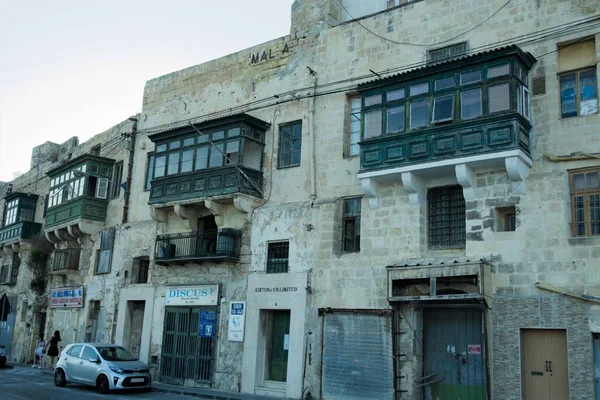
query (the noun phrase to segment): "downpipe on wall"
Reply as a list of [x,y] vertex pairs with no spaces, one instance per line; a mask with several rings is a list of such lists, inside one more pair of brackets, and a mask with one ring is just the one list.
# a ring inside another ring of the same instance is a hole
[[313,76],[313,88],[309,106],[308,121],[310,133],[309,137],[311,157],[310,168],[311,190],[310,199],[314,202],[317,198],[316,171],[316,155],[315,148],[316,150],[315,131],[314,117],[315,109],[315,103],[317,84],[317,73],[309,67],[307,67],[311,76]]
[[126,185],[124,199],[123,212],[122,223],[128,223],[128,215],[130,199],[131,192],[134,157],[136,143],[135,139],[136,139],[138,116],[133,116],[128,119],[133,122],[131,133],[131,139],[129,153],[128,168]]

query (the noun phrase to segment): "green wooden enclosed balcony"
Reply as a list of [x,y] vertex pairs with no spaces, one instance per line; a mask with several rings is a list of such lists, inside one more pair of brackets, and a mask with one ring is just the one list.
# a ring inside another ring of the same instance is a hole
[[3,224],[0,230],[0,247],[17,244],[24,240],[29,239],[40,233],[41,224],[35,222],[35,215],[38,197],[37,195],[17,192],[8,194],[5,199],[5,206],[3,218]]
[[149,137],[156,145],[155,153],[150,157],[149,178],[151,182],[150,204],[158,206],[186,201],[203,200],[213,198],[232,197],[239,194],[262,198],[262,170],[264,142],[264,134],[270,124],[245,114],[238,115],[215,119],[192,125],[186,125],[160,132]]
[[378,187],[382,182],[401,181],[413,205],[423,205],[428,181],[440,178],[451,179],[463,186],[465,198],[472,197],[476,170],[505,169],[512,181],[520,185],[527,175],[531,166],[531,139],[532,123],[527,75],[535,60],[531,54],[522,52],[516,45],[460,57],[453,60],[440,62],[385,78],[372,81],[359,86],[362,97],[360,118],[362,139],[360,143],[360,170],[358,176],[372,208],[377,208],[379,200]]
[[89,154],[85,154],[47,173],[50,178],[50,185],[45,222],[45,230],[47,238],[54,242],[71,238],[77,238],[84,234],[98,233],[103,228],[109,200],[109,192],[113,183],[111,179],[114,160]]

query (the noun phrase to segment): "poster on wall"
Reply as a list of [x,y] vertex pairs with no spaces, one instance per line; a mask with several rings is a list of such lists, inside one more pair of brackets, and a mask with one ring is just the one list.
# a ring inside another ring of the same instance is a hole
[[228,341],[243,342],[244,338],[245,316],[246,306],[245,308],[246,302],[242,301],[235,301],[230,303],[230,312],[229,316],[228,337]]
[[214,337],[216,318],[216,311],[201,311],[200,314],[199,324],[198,331],[198,336],[203,337]]
[[50,297],[50,308],[84,307],[83,298],[83,287],[79,287],[75,288],[68,288],[52,289]]

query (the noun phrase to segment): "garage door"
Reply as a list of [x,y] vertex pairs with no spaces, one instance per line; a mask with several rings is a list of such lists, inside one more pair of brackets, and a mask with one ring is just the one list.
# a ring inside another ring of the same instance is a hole
[[371,399],[376,400],[389,399],[393,398],[393,370],[391,320],[390,313],[383,309],[381,314],[352,312],[336,312],[332,314],[324,314],[323,356],[322,389],[322,400],[359,400]]

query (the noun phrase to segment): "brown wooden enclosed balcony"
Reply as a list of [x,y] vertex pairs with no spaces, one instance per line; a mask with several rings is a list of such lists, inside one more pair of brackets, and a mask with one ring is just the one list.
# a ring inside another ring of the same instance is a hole
[[166,265],[172,263],[176,264],[195,263],[199,263],[207,261],[238,261],[240,256],[241,236],[241,231],[233,229],[220,229],[199,232],[195,231],[187,233],[183,233],[160,235],[156,237],[155,260],[157,264]]
[[55,275],[66,275],[74,272],[79,270],[80,252],[80,248],[68,248],[70,249],[55,250],[52,255],[51,262],[51,273]]

